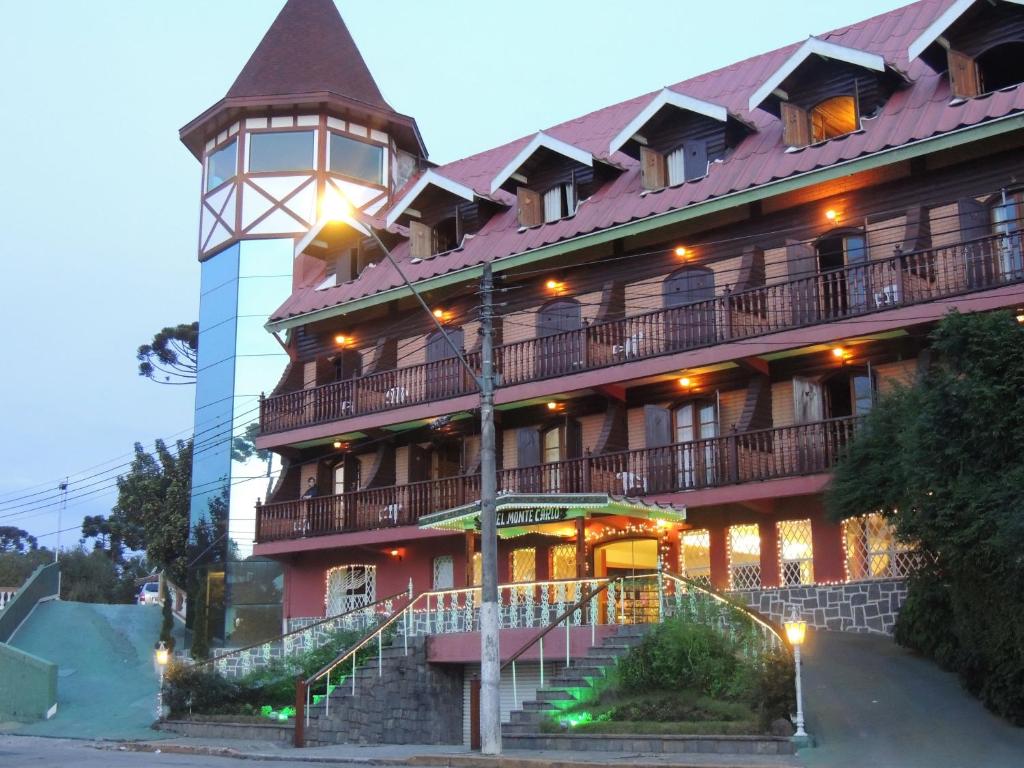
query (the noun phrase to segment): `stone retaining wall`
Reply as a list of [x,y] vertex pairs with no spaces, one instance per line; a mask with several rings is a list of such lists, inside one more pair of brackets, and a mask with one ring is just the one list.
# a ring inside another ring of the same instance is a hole
[[861,632],[892,634],[897,617],[907,595],[906,581],[901,579],[855,582],[833,585],[807,586],[736,591],[731,593],[749,607],[760,612],[779,624],[790,617],[791,606],[797,606],[800,616],[811,628],[834,631]]
[[573,734],[568,733],[545,735],[503,735],[503,745],[509,749],[550,750],[562,750],[576,752],[616,752],[680,754],[685,753],[770,755],[792,755],[795,751],[793,742],[788,738],[764,736],[728,736],[622,735],[608,735],[585,733]]
[[171,732],[194,738],[224,739],[286,743],[291,745],[294,735],[294,724],[256,723],[228,723],[197,720],[167,720],[157,726],[159,730]]
[[428,664],[424,637],[410,639],[409,654],[405,655],[401,644],[385,649],[381,665],[382,674],[378,676],[376,656],[358,669],[356,675],[356,696],[351,695],[350,681],[342,681],[331,696],[329,717],[322,704],[310,708],[310,720],[305,732],[307,746],[318,746],[340,743],[375,744],[461,744],[463,713],[463,667],[459,665]]

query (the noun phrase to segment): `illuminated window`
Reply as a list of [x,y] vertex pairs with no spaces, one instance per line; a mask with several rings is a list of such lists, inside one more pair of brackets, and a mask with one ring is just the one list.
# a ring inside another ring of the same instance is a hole
[[510,569],[513,583],[534,581],[536,578],[536,548],[522,548],[511,551],[510,560]]
[[326,576],[326,584],[325,607],[327,616],[338,615],[370,604],[375,601],[376,566],[368,565],[346,565],[328,569]]
[[821,102],[810,111],[811,138],[812,143],[822,142],[832,138],[850,133],[858,129],[857,109],[855,99],[851,96],[836,96]]
[[445,590],[454,588],[454,577],[453,556],[440,556],[433,559],[433,590]]
[[383,147],[355,140],[332,132],[329,143],[329,170],[344,175],[379,185],[383,184],[384,162]]
[[806,585],[814,583],[812,533],[810,520],[792,520],[778,522],[780,586]]
[[237,172],[237,141],[233,140],[226,145],[210,154],[207,159],[207,176],[206,189],[209,191],[234,178]]
[[281,131],[277,132],[259,132],[249,134],[249,162],[248,171],[253,172],[280,172],[310,170],[314,167],[314,131]]
[[556,185],[543,195],[543,213],[545,222],[552,222],[574,214],[576,208],[575,185],[571,182]]
[[552,580],[572,579],[576,578],[576,544],[562,544],[549,548],[551,562],[550,575]]
[[681,533],[680,562],[680,570],[683,576],[710,586],[711,582],[710,553],[710,539],[708,530],[688,530]]
[[843,523],[848,579],[852,581],[893,578],[904,578],[921,566],[924,557],[908,543],[897,541],[894,531],[880,514],[872,513],[860,517],[848,519]]
[[474,552],[472,559],[472,582],[473,586],[478,586],[482,585],[482,553],[478,552]]
[[760,554],[760,537],[758,524],[732,525],[728,530],[729,582],[730,589],[738,590],[747,589],[758,589],[761,585]]

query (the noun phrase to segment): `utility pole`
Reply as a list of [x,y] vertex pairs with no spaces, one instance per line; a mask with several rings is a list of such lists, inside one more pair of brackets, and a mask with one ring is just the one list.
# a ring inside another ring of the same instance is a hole
[[497,577],[496,473],[496,444],[494,418],[493,325],[493,276],[490,262],[483,266],[481,285],[481,310],[480,321],[482,370],[480,380],[481,454],[481,496],[480,500],[482,575],[480,728],[482,753],[490,755],[501,754],[499,616]]
[[58,512],[58,521],[56,537],[55,556],[54,562],[59,562],[60,543],[63,515],[66,507],[68,483],[68,477],[59,484],[58,488],[61,493],[61,500]]

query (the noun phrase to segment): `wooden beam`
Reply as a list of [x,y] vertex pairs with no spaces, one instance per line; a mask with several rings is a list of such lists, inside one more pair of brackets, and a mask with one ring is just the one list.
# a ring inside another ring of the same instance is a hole
[[737,364],[741,367],[751,372],[765,375],[769,375],[769,370],[770,366],[768,362],[759,357],[747,357],[737,359]]
[[595,391],[610,399],[625,403],[626,401],[626,390],[623,386],[611,384],[603,384],[595,387]]

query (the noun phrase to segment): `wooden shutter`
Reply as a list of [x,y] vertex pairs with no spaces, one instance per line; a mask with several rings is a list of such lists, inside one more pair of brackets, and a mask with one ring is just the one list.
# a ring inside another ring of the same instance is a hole
[[985,287],[993,284],[995,280],[996,265],[988,241],[978,240],[991,233],[991,214],[989,208],[973,198],[964,198],[957,201],[961,242],[968,243],[963,250],[968,287],[973,288]]
[[654,448],[672,444],[671,413],[669,409],[653,405],[644,405],[645,438],[645,448]]
[[780,107],[783,126],[783,141],[787,146],[796,147],[803,147],[810,144],[810,123],[808,113],[799,107],[788,102],[781,102]]
[[567,419],[565,427],[565,443],[563,447],[563,454],[566,459],[580,458],[583,454],[582,437],[582,432],[580,423],[574,419]]
[[337,285],[353,280],[357,275],[355,271],[356,261],[356,256],[353,249],[343,249],[337,256],[335,260],[335,277]]
[[408,446],[408,478],[407,482],[412,483],[428,480],[430,475],[427,451],[418,445],[414,444]]
[[948,68],[951,91],[955,97],[966,98],[971,98],[981,94],[981,85],[979,71],[976,60],[966,55],[950,49],[947,51],[948,57]]
[[705,140],[694,140],[690,141],[686,141],[683,146],[684,152],[684,176],[687,181],[699,179],[707,175],[708,165],[708,161],[707,144]]
[[811,379],[800,377],[794,377],[793,386],[794,420],[796,424],[805,424],[823,421],[824,415],[822,388],[820,383]]
[[931,247],[930,221],[928,210],[922,206],[917,206],[907,210],[905,228],[902,246],[903,253],[927,249]]
[[412,221],[409,223],[410,241],[410,255],[414,258],[428,258],[432,255],[433,233],[431,228],[421,222]]
[[[743,410],[736,428],[740,432],[770,428],[772,424],[771,382],[768,376],[759,374],[752,377],[747,387]],[[772,447],[758,444],[758,448]]]
[[393,445],[383,444],[377,450],[363,488],[387,487],[395,484],[396,477],[395,468],[395,449]]
[[518,219],[520,227],[530,227],[537,226],[543,223],[541,197],[539,193],[524,187],[518,187],[517,192],[517,199]]
[[352,349],[341,350],[341,352],[338,357],[337,370],[338,380],[346,380],[358,377],[362,374],[362,355],[358,350]]
[[990,213],[988,207],[973,198],[964,198],[957,201],[959,223],[962,241],[984,237],[990,233]]
[[628,425],[626,408],[622,403],[609,401],[607,405],[601,432],[593,449],[595,455],[617,451],[628,450]]
[[524,427],[517,430],[517,466],[522,467],[535,466],[541,464],[540,432],[534,427]]
[[790,282],[790,297],[793,320],[795,324],[799,325],[816,321],[818,314],[818,267],[816,250],[810,244],[788,240],[786,248],[788,275]]
[[765,285],[765,260],[763,248],[756,246],[748,246],[743,250],[738,274],[734,289],[736,291],[741,291]]
[[660,153],[642,145],[640,151],[641,173],[643,188],[649,190],[662,189],[666,184],[666,165],[664,156]]

